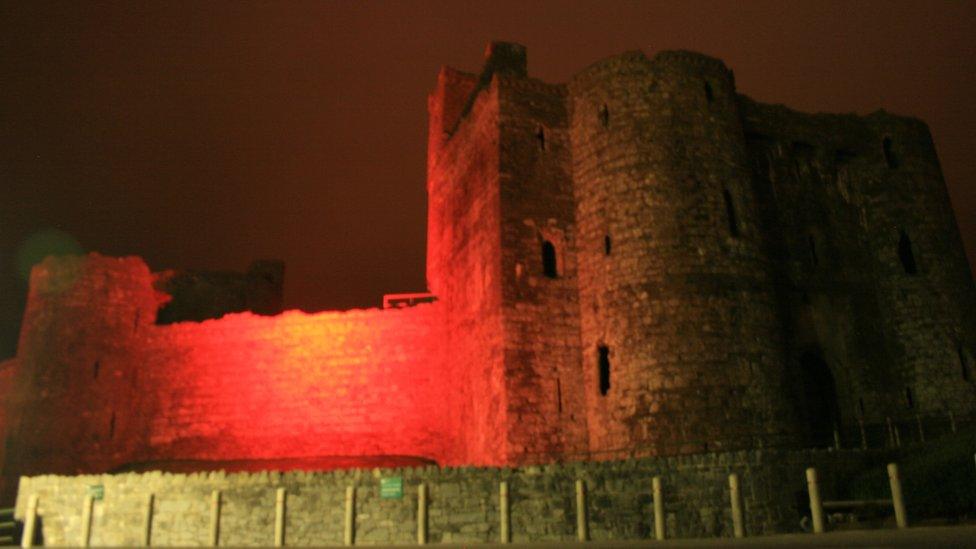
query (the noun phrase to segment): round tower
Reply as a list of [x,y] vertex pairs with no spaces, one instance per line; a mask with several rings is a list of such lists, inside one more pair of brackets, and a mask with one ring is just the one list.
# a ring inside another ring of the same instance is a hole
[[93,253],[83,256],[49,257],[32,268],[29,293],[18,348],[19,369],[8,409],[7,427],[11,442],[3,468],[7,481],[19,475],[64,474],[107,471],[130,461],[149,444],[147,403],[154,397],[138,390],[141,363],[131,360],[131,350],[145,344],[146,330],[151,327],[159,303],[152,287],[152,274],[140,257],[112,258]]
[[611,454],[618,449],[648,455],[784,444],[795,440],[786,398],[784,349],[770,266],[759,227],[732,74],[720,61],[699,54],[679,51],[659,53],[652,61],[637,51],[603,61],[578,74],[570,83],[572,153],[577,232],[583,360],[591,450]]

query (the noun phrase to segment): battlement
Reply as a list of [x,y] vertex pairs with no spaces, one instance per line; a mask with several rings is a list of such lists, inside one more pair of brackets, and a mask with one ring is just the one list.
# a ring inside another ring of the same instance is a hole
[[722,60],[696,52],[685,50],[665,50],[657,53],[653,56],[652,63],[658,66],[683,67],[692,67],[703,72],[711,72],[717,74],[725,74],[732,78],[732,71],[728,69]]
[[220,317],[229,313],[248,311],[264,315],[275,315],[282,312],[284,269],[283,261],[253,261],[246,273],[189,271],[165,271],[154,275],[154,288],[170,297],[157,313],[156,323],[163,324],[185,321],[199,321]]
[[527,67],[527,57],[526,48],[519,44],[507,42],[495,41],[488,44],[485,53],[485,60],[479,80],[483,82],[490,81],[491,77],[496,74],[511,75],[524,78],[528,76]]

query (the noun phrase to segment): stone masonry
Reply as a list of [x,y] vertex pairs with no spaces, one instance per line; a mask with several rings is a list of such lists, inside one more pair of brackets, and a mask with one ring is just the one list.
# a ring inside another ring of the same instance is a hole
[[[219,544],[227,546],[273,546],[276,488],[286,489],[284,544],[299,546],[342,545],[346,487],[355,487],[354,544],[416,544],[418,517],[417,490],[421,482],[427,486],[427,540],[432,543],[474,543],[500,540],[499,482],[508,482],[512,542],[577,540],[575,482],[579,478],[586,483],[589,538],[595,540],[641,539],[653,536],[652,476],[661,476],[667,538],[731,537],[732,531],[728,474],[740,475],[747,535],[799,530],[805,492],[804,466],[816,465],[820,470],[824,493],[836,498],[849,475],[868,466],[883,467],[878,453],[810,451],[745,451],[729,453],[514,468],[411,468],[338,471],[330,473],[291,472],[170,474],[166,473],[24,477],[16,507],[17,517],[23,518],[30,495],[37,495],[45,545],[80,545],[82,500],[92,487],[103,486],[104,498],[94,503],[90,542],[95,546],[139,546],[142,542],[147,494],[154,494],[151,541],[154,546],[197,546],[209,544],[211,491],[220,490]],[[379,487],[382,478],[400,478],[403,484],[402,498],[381,498]]]
[[[399,309],[278,313],[283,266],[264,262],[243,277],[175,277],[150,271],[139,258],[51,257],[34,268],[17,357],[0,366],[0,389],[4,394],[3,494],[10,500],[20,475],[101,474],[141,463],[200,462],[204,470],[235,461],[397,456],[448,465],[511,466],[724,452],[786,450],[855,444],[860,427],[952,414],[961,417],[976,412],[976,292],[929,132],[921,121],[880,111],[867,116],[798,113],[782,106],[760,104],[736,92],[733,73],[721,61],[688,51],[626,52],[585,68],[562,85],[530,78],[523,46],[492,42],[478,75],[444,67],[429,98],[427,283],[436,301]],[[482,495],[502,472],[471,475]],[[487,531],[440,530],[445,535],[489,536]]]

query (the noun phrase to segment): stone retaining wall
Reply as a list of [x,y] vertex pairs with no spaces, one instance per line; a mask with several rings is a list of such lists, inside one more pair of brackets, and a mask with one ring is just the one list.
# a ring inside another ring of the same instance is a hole
[[[661,475],[668,537],[729,537],[732,531],[727,474],[735,471],[741,478],[747,536],[797,530],[805,494],[804,468],[813,464],[821,469],[824,496],[833,497],[848,476],[882,460],[880,453],[811,451],[791,452],[764,450],[661,458],[506,468],[411,468],[337,471],[324,473],[291,472],[170,474],[157,472],[140,474],[23,477],[18,495],[17,517],[23,521],[29,495],[37,495],[45,545],[76,545],[80,541],[82,504],[90,486],[103,485],[105,498],[95,502],[90,541],[95,546],[140,545],[147,493],[155,494],[151,544],[159,546],[207,545],[209,540],[211,491],[221,490],[220,545],[273,545],[276,488],[286,488],[285,545],[342,545],[346,486],[355,486],[355,544],[360,545],[417,543],[417,493],[420,482],[428,486],[428,542],[482,542],[499,540],[499,481],[509,482],[512,541],[576,540],[575,479],[586,481],[590,537],[595,540],[648,538],[653,535],[651,477]],[[403,498],[386,500],[379,495],[381,478],[402,477]]]

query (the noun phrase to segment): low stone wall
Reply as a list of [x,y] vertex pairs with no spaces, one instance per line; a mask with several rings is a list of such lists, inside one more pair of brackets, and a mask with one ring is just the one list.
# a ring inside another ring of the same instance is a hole
[[[80,540],[83,501],[91,486],[104,486],[104,498],[94,503],[90,543],[97,546],[141,545],[147,493],[155,494],[151,542],[158,546],[188,546],[209,544],[211,492],[221,490],[219,544],[237,546],[274,544],[275,489],[286,488],[285,545],[342,545],[346,487],[355,486],[355,544],[414,544],[417,540],[417,486],[425,482],[428,492],[428,542],[496,542],[500,537],[499,481],[509,482],[512,541],[576,540],[575,480],[585,480],[590,538],[595,540],[648,538],[653,535],[651,477],[661,475],[668,538],[732,536],[728,475],[735,471],[741,478],[747,536],[797,530],[805,496],[804,468],[811,465],[821,468],[825,495],[832,497],[848,476],[882,461],[879,453],[810,451],[792,452],[761,450],[676,457],[506,468],[418,468],[355,470],[320,473],[293,472],[168,474],[156,472],[140,474],[23,477],[20,482],[16,514],[23,521],[29,495],[37,495],[45,545],[77,545]],[[402,478],[402,499],[381,498],[381,478]]]

